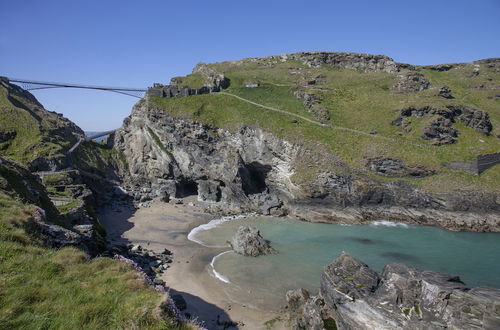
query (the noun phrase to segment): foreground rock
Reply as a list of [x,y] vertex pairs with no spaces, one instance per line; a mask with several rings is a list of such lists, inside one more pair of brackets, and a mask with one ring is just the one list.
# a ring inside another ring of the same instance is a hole
[[[423,271],[400,264],[389,264],[385,266],[380,276],[363,263],[349,255],[344,253],[326,267],[321,279],[320,296],[325,305],[317,303],[320,319],[325,320],[333,316],[339,329],[439,329],[443,328],[462,329],[500,329],[500,289],[483,287],[471,288],[465,285],[458,276],[428,271]],[[297,319],[309,320],[314,313],[303,307]],[[304,294],[302,298],[304,307],[313,302]],[[294,302],[294,306],[300,305],[293,299],[288,299]],[[289,297],[295,297],[290,292]],[[314,323],[320,320],[316,317]]]
[[260,234],[259,230],[254,227],[244,226],[240,226],[236,234],[232,239],[230,243],[234,251],[239,254],[246,256],[250,256],[255,257],[269,254],[278,253],[275,249],[270,246],[269,242],[264,239]]

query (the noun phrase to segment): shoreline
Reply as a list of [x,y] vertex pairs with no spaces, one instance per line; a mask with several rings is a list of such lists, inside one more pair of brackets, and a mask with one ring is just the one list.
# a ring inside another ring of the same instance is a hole
[[[192,317],[204,322],[207,329],[222,329],[232,324],[233,328],[244,329],[270,329],[264,323],[282,317],[281,313],[257,308],[252,302],[254,298],[251,292],[242,291],[237,288],[231,288],[232,284],[225,283],[213,274],[211,263],[216,256],[228,251],[230,247],[207,247],[188,239],[188,234],[195,228],[216,219],[216,217],[203,211],[203,208],[197,206],[196,197],[192,196],[183,200],[184,204],[176,205],[152,201],[149,207],[134,210],[121,206],[108,207],[100,210],[99,217],[108,234],[108,241],[112,244],[121,244],[128,243],[139,244],[155,251],[160,251],[166,248],[173,253],[173,262],[161,277],[165,282],[172,295],[180,294],[187,303],[187,309],[183,311]],[[272,329],[286,329],[282,321],[274,321]],[[283,298],[283,307],[286,303],[285,296]]]

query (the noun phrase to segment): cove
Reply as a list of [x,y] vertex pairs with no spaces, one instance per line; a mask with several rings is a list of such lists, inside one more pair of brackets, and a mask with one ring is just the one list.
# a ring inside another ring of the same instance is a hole
[[[228,285],[228,291],[235,290],[246,291],[254,297],[260,297],[261,303],[273,301],[280,302],[275,297],[283,299],[286,291],[302,287],[314,292],[318,291],[322,269],[344,251],[361,260],[379,273],[387,263],[401,263],[421,269],[441,272],[459,275],[463,282],[471,286],[488,286],[500,288],[500,233],[453,232],[434,227],[417,226],[381,221],[366,225],[346,225],[313,223],[285,218],[261,217],[234,218],[232,219],[220,219],[194,229],[189,235],[190,239],[206,246],[217,248],[225,246],[240,225],[249,225],[257,227],[265,239],[270,240],[272,245],[280,253],[255,258],[242,256],[231,252],[224,252],[216,256],[210,266],[217,277]],[[254,300],[258,306],[260,301]]]

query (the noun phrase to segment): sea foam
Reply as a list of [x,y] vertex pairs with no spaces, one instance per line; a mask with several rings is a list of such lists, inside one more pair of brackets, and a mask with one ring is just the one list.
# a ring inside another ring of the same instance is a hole
[[231,283],[228,278],[221,274],[216,271],[215,268],[214,264],[217,258],[227,253],[232,253],[233,251],[229,250],[231,251],[226,251],[219,254],[214,257],[211,262],[210,265],[213,273],[216,278],[225,283]]
[[410,227],[407,224],[399,222],[394,222],[383,220],[379,221],[375,221],[370,224],[370,226],[376,226],[395,227],[399,227],[406,228]]
[[205,231],[216,227],[220,225],[225,222],[233,220],[241,219],[243,218],[256,216],[255,212],[249,214],[245,214],[229,216],[226,216],[212,220],[209,222],[196,227],[191,230],[187,237],[189,240],[204,246],[207,247],[220,248],[224,248],[228,245],[219,246],[221,245],[207,245],[195,236],[200,232]]

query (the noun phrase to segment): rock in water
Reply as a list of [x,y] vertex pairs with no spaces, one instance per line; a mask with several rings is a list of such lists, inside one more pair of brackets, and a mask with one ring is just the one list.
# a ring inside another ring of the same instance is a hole
[[247,256],[251,256],[255,257],[268,254],[277,253],[275,249],[270,246],[269,242],[264,239],[257,228],[248,226],[240,226],[237,232],[230,243],[234,251],[239,254]]
[[380,276],[363,263],[347,254],[342,254],[326,267],[321,279],[320,294],[340,329],[441,329],[445,328],[456,329],[500,329],[500,289],[483,287],[471,288],[465,285],[458,276],[416,269],[402,264],[389,264],[385,266]]
[[343,253],[330,264],[326,267],[321,279],[321,293],[327,302],[333,305],[336,304],[354,301],[367,295],[377,287],[379,280],[379,276],[364,263],[346,253]]

